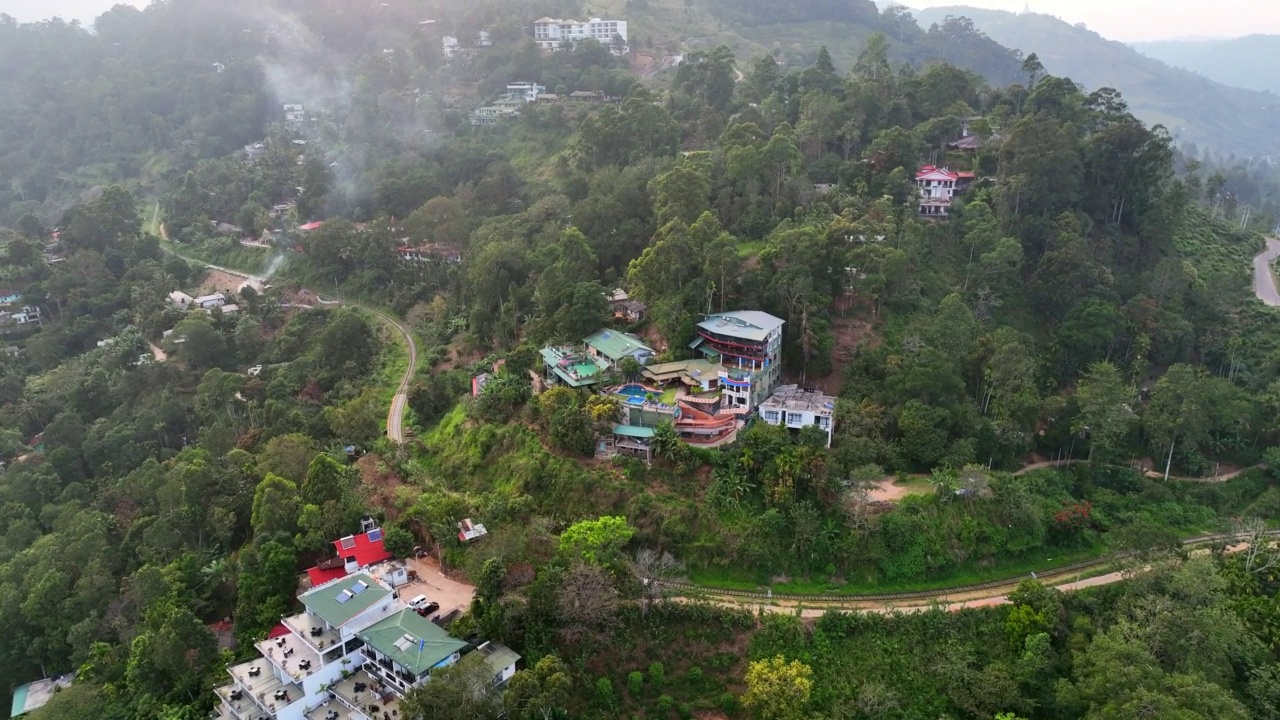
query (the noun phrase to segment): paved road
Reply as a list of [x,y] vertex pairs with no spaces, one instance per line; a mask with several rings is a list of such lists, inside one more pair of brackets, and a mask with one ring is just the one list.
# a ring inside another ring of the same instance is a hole
[[1262,302],[1269,306],[1280,306],[1280,290],[1278,290],[1275,275],[1272,271],[1271,265],[1280,255],[1280,239],[1274,238],[1266,238],[1266,249],[1254,258],[1254,285],[1255,293]]
[[[403,421],[407,404],[407,393],[417,367],[418,353],[415,340],[405,326],[388,314],[369,306],[347,300],[340,300],[340,302],[365,311],[378,317],[396,329],[403,337],[408,353],[408,366],[390,406],[386,424],[386,438],[398,444],[403,444],[405,440]],[[237,270],[187,257],[181,256],[190,262],[235,276],[265,283],[265,279]],[[327,304],[319,294],[308,290],[316,295],[322,304]]]

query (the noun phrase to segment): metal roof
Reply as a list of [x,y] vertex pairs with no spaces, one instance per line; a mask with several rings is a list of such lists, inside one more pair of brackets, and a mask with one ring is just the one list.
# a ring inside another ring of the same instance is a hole
[[449,636],[447,632],[415,611],[407,608],[358,632],[357,636],[377,651],[399,664],[416,676],[443,663],[467,645],[464,641]]
[[653,428],[640,427],[618,424],[613,427],[613,434],[626,437],[643,438],[650,438],[654,436],[655,432]]
[[299,597],[309,612],[323,619],[334,627],[340,627],[369,608],[391,595],[391,591],[378,582],[370,574],[359,572],[327,585],[312,590]]
[[586,338],[585,344],[615,362],[632,355],[639,351],[652,355],[655,351],[636,336],[628,333],[604,329],[597,332]]
[[697,326],[709,332],[730,337],[737,337],[755,341],[762,341],[768,338],[769,333],[781,327],[786,322],[764,311],[737,311],[710,315]]

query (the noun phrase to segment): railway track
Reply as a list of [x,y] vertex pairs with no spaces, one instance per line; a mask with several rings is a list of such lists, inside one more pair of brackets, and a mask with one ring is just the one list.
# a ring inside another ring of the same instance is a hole
[[[1058,567],[975,584],[919,591],[848,595],[834,593],[814,594],[788,593],[775,593],[770,590],[754,591],[713,588],[684,581],[664,580],[658,581],[674,595],[709,600],[723,604],[790,602],[811,606],[836,606],[933,601],[962,596],[972,600],[1002,596],[1009,589],[1028,579],[1045,580],[1059,579],[1126,560],[1129,554],[1115,554],[1081,561]],[[1185,549],[1231,540],[1237,536],[1230,533],[1212,533],[1185,539],[1181,542]],[[1266,533],[1271,537],[1280,536],[1280,529]]]

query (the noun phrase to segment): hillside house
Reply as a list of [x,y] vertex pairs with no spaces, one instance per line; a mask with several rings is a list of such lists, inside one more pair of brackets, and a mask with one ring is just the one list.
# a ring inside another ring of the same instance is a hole
[[[323,584],[299,596],[304,612],[285,617],[276,633],[255,645],[261,656],[226,668],[232,682],[214,689],[221,703],[213,717],[219,720],[255,720],[261,716],[284,720],[379,720],[399,716],[398,709],[405,692],[429,680],[433,670],[451,665],[474,648],[470,643],[449,636],[447,632],[400,601],[389,586],[370,573],[360,572]],[[475,647],[492,670],[495,688],[514,673],[519,655],[498,644],[483,643]]]
[[544,377],[549,385],[562,384],[575,388],[592,386],[603,380],[603,373],[608,367],[606,362],[590,354],[567,347],[547,346],[540,351],[544,366]]
[[43,707],[51,700],[54,694],[70,686],[75,681],[75,673],[69,673],[20,685],[15,688],[12,700],[10,717],[15,718]]
[[576,43],[588,39],[593,39],[610,48],[612,53],[620,56],[629,53],[627,20],[606,20],[599,18],[592,18],[585,22],[544,17],[534,21],[534,40],[543,51],[553,52],[572,47]]
[[194,303],[193,297],[179,290],[175,290],[169,293],[168,298],[171,305],[183,310],[190,308]]
[[611,311],[615,318],[632,324],[642,322],[646,316],[647,308],[645,304],[630,298],[624,290],[616,289],[610,298],[609,303]]
[[825,432],[827,439],[826,447],[830,447],[833,434],[836,398],[825,395],[812,388],[801,388],[796,385],[785,385],[777,388],[770,397],[761,404],[758,412],[760,417],[764,422],[797,430],[806,427],[816,427]]
[[462,250],[456,247],[437,243],[428,243],[417,247],[403,246],[397,249],[397,254],[402,261],[409,262],[427,262],[433,260],[438,260],[450,264],[460,264],[462,260]]
[[22,301],[22,295],[16,291],[5,288],[0,290],[0,305],[4,305],[16,303]]
[[726,406],[747,410],[754,408],[769,396],[781,377],[781,344],[784,321],[762,311],[737,311],[710,315],[697,325],[697,338],[688,346],[721,367],[719,380]]
[[41,312],[39,307],[27,305],[11,315],[11,320],[18,325],[41,324]]
[[926,164],[917,174],[915,179],[919,191],[918,212],[921,217],[944,217],[948,214],[952,201],[958,194],[963,193],[974,180],[974,172],[956,172]]
[[603,362],[607,369],[616,369],[625,358],[633,358],[642,366],[655,355],[655,351],[635,335],[611,330],[600,330],[584,340],[588,353],[599,362]]
[[213,294],[197,297],[192,300],[193,305],[207,310],[214,307],[221,307],[227,303],[227,299],[225,295],[221,293],[215,293]]

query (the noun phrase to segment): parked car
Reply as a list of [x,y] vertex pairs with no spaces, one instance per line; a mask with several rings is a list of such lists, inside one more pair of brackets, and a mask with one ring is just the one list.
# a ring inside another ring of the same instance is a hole
[[428,617],[439,610],[440,606],[438,602],[428,602],[427,604],[421,607],[415,608],[415,610],[421,617]]
[[408,601],[408,607],[412,609],[416,610],[427,605],[429,601],[427,597],[424,595],[419,594]]

